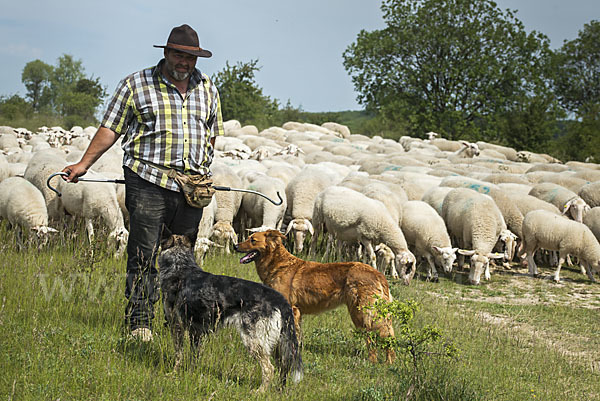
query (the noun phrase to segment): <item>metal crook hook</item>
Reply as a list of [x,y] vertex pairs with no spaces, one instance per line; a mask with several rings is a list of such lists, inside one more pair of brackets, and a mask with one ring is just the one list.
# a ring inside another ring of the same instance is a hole
[[245,192],[250,193],[261,196],[262,197],[266,199],[274,205],[277,206],[281,205],[283,203],[283,199],[278,191],[276,193],[280,201],[276,201],[270,198],[266,195],[262,193],[256,191],[244,189],[226,187],[222,186],[213,186],[214,189],[218,191],[230,191]]
[[57,196],[61,197],[62,196],[61,192],[57,189],[55,187],[51,186],[50,181],[53,177],[58,176],[68,176],[70,175],[64,172],[58,172],[50,175],[47,180],[47,184],[48,188],[55,192],[57,195]]

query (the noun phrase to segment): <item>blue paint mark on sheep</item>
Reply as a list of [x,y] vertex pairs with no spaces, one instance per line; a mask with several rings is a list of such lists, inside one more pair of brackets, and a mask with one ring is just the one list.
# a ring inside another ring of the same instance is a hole
[[404,166],[390,165],[383,170],[386,171],[397,171],[402,169],[403,167]]
[[480,193],[487,194],[491,191],[491,188],[487,186],[479,184],[469,184],[467,188],[472,189]]

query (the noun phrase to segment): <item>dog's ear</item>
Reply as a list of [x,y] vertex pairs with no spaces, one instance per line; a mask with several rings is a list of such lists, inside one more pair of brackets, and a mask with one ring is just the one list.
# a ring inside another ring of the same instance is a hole
[[267,236],[279,242],[280,243],[285,243],[283,242],[287,239],[286,238],[285,234],[277,230],[268,230],[267,232]]
[[193,249],[195,245],[194,234],[193,232],[185,232],[181,237],[181,245],[187,248],[192,249]]
[[169,236],[165,238],[166,237],[161,238],[161,240],[160,245],[163,251],[170,248],[174,246],[174,236],[170,235]]

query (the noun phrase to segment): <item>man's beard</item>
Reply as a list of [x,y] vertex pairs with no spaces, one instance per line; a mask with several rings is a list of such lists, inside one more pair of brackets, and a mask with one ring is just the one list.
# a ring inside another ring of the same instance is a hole
[[179,81],[183,81],[187,79],[190,75],[189,71],[184,72],[180,72],[176,70],[176,66],[174,66],[166,60],[166,66],[167,70],[171,76],[172,77],[176,80]]

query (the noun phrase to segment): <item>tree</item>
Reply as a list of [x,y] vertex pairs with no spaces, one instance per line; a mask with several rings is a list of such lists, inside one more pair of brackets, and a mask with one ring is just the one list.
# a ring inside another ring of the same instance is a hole
[[32,106],[27,101],[16,94],[7,97],[5,96],[0,96],[0,119],[3,121],[12,121],[20,119],[25,119],[31,115],[32,110]]
[[556,55],[556,60],[558,72],[555,82],[556,90],[562,105],[569,111],[581,116],[588,113],[590,109],[596,109],[595,105],[600,104],[600,21],[593,20],[584,26],[583,30],[580,30],[577,38],[571,41],[566,41]]
[[46,89],[48,88],[53,72],[53,67],[37,59],[26,64],[22,73],[22,81],[27,90],[26,97],[30,100],[33,110],[39,111],[40,107],[44,105],[43,95],[48,93]]
[[442,133],[451,138],[461,137],[475,139],[502,139],[494,125],[503,116],[507,116],[526,99],[537,98],[544,112],[553,104],[546,67],[551,54],[548,38],[536,32],[526,33],[522,24],[509,9],[502,12],[492,0],[383,0],[382,9],[386,28],[369,32],[363,30],[343,54],[345,68],[351,76],[359,95],[358,100],[367,110],[376,112],[386,120],[399,124],[408,134],[420,136],[431,130]]
[[223,70],[218,72],[213,76],[213,80],[218,87],[221,100],[223,119],[226,120],[234,119],[238,120],[243,124],[267,125],[272,120],[273,116],[278,110],[278,102],[263,94],[262,89],[255,83],[255,73],[261,69],[257,66],[258,60],[252,60],[247,63],[239,62],[233,66],[226,62],[226,66]]

